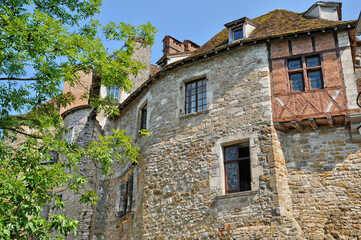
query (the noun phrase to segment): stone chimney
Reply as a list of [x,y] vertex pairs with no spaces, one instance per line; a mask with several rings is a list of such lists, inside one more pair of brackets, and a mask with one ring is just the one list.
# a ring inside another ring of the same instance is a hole
[[138,88],[141,85],[148,79],[150,75],[151,59],[151,47],[149,46],[145,47],[141,47],[142,39],[136,39],[137,43],[136,48],[137,48],[132,57],[133,60],[137,60],[142,62],[146,67],[146,68],[142,70],[140,74],[135,78],[131,76],[132,77],[130,77],[133,82],[134,88],[134,90]]

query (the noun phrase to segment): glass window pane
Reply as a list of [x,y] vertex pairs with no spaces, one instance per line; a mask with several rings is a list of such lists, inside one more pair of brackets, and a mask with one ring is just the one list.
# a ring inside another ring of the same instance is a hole
[[297,60],[291,60],[288,62],[289,66],[289,70],[299,69],[302,68],[301,60],[299,59],[295,59]]
[[307,67],[321,66],[320,65],[320,61],[319,57],[310,57],[312,58],[308,58],[306,59],[306,63]]
[[290,74],[290,77],[292,85],[292,91],[302,91],[304,90],[303,81],[302,73],[296,73],[294,74]]
[[243,38],[243,29],[237,29],[239,30],[235,30],[234,33],[234,40],[241,39]]
[[315,71],[311,72],[308,72],[309,82],[310,80],[311,89],[317,89],[322,88],[322,83],[321,72],[319,71]]
[[238,150],[237,146],[232,146],[234,147],[226,147],[225,150],[225,161],[235,160],[238,159],[238,155],[237,150]]
[[206,79],[202,79],[197,81],[191,82],[186,84],[185,97],[185,110],[186,114],[189,113],[198,111],[206,109],[206,92],[205,94],[206,88]]
[[238,172],[238,162],[232,162],[234,163],[230,163],[226,164],[227,185],[227,189],[228,191],[233,190],[238,190],[239,181]]
[[191,104],[189,101],[186,105],[186,114],[190,113],[191,108]]
[[120,88],[116,86],[115,87],[111,87],[108,89],[107,90],[107,94],[108,96],[111,95],[117,100],[119,100],[119,98]]

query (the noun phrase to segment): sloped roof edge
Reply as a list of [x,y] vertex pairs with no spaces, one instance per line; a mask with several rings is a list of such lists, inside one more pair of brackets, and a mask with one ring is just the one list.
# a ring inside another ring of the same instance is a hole
[[198,53],[195,50],[195,54],[181,60],[169,64],[163,68],[153,76],[146,81],[127,98],[119,107],[120,111],[130,104],[133,100],[152,84],[154,80],[165,74],[167,71],[172,70],[179,66],[197,61],[206,57],[210,57],[218,54],[222,52],[230,50],[231,48],[240,47],[247,45],[261,43],[282,37],[287,37],[304,34],[311,33],[321,32],[325,30],[339,31],[354,28],[356,24],[356,19],[351,21],[341,22],[335,22],[327,27],[323,27],[317,28],[311,30],[303,31],[295,31],[291,33],[277,34],[269,36],[258,38],[251,38],[243,39],[233,42],[229,44],[220,46],[207,51]]

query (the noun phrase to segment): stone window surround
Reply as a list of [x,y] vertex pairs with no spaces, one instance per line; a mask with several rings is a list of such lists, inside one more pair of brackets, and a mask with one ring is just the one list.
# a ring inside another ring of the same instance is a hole
[[[233,135],[222,137],[217,140],[214,149],[214,151],[218,157],[218,160],[215,165],[215,171],[211,175],[211,188],[217,189],[217,198],[227,198],[253,195],[257,193],[259,188],[259,178],[262,172],[260,166],[258,166],[258,161],[257,154],[259,146],[255,144],[257,137],[257,132],[244,132]],[[225,178],[224,159],[224,147],[241,143],[243,142],[249,142],[250,153],[251,181],[251,189],[252,190],[226,194]]]
[[[195,116],[201,114],[208,113],[211,108],[212,110],[213,104],[213,87],[212,82],[208,79],[210,79],[210,69],[209,71],[208,69],[203,71],[194,73],[178,79],[179,92],[178,96],[181,96],[178,98],[177,105],[179,110],[177,115],[176,118],[183,119],[184,119],[189,116]],[[185,85],[190,82],[195,81],[203,78],[207,79],[206,80],[207,102],[207,109],[202,111],[193,113],[185,114]]]
[[[207,82],[206,78],[202,78],[186,83],[185,84],[185,113],[188,114],[197,112],[202,111],[207,109],[207,102],[206,98],[207,92]],[[193,103],[195,104],[193,107]]]
[[140,135],[139,130],[141,130],[141,125],[142,109],[147,105],[147,116],[146,122],[147,130],[151,129],[150,128],[150,121],[151,109],[149,103],[151,96],[150,92],[147,92],[141,99],[137,105],[136,109],[137,109],[136,115],[136,119],[135,123],[136,125],[134,129],[136,129],[136,131],[135,135],[138,136]]
[[[133,164],[130,162],[126,163],[123,168],[118,171],[116,171],[112,177],[113,179],[116,178],[123,181],[128,180],[129,176],[133,176],[133,188],[131,209],[130,212],[129,212],[119,218],[124,218],[135,212],[137,208],[137,203],[138,187],[138,183],[139,165],[137,164]],[[116,212],[120,212],[120,202],[117,202],[115,206],[116,206]],[[121,197],[120,194],[116,201],[120,201]]]

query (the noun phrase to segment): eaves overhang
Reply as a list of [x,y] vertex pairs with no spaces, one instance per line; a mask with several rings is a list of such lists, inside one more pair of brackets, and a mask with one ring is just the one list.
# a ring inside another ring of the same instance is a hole
[[324,33],[330,31],[341,31],[355,28],[357,20],[353,20],[355,21],[350,21],[331,24],[328,27],[316,28],[306,31],[297,31],[267,36],[260,38],[250,38],[242,39],[238,40],[226,45],[220,46],[206,52],[199,53],[169,64],[167,65],[154,75],[145,82],[129,96],[124,102],[119,105],[120,112],[128,106],[133,100],[150,86],[157,79],[158,79],[169,71],[171,71],[178,67],[198,61],[207,58],[215,56],[233,49],[256,44],[265,43],[278,39],[282,39],[288,37],[297,37],[303,35],[309,35],[317,33]]

